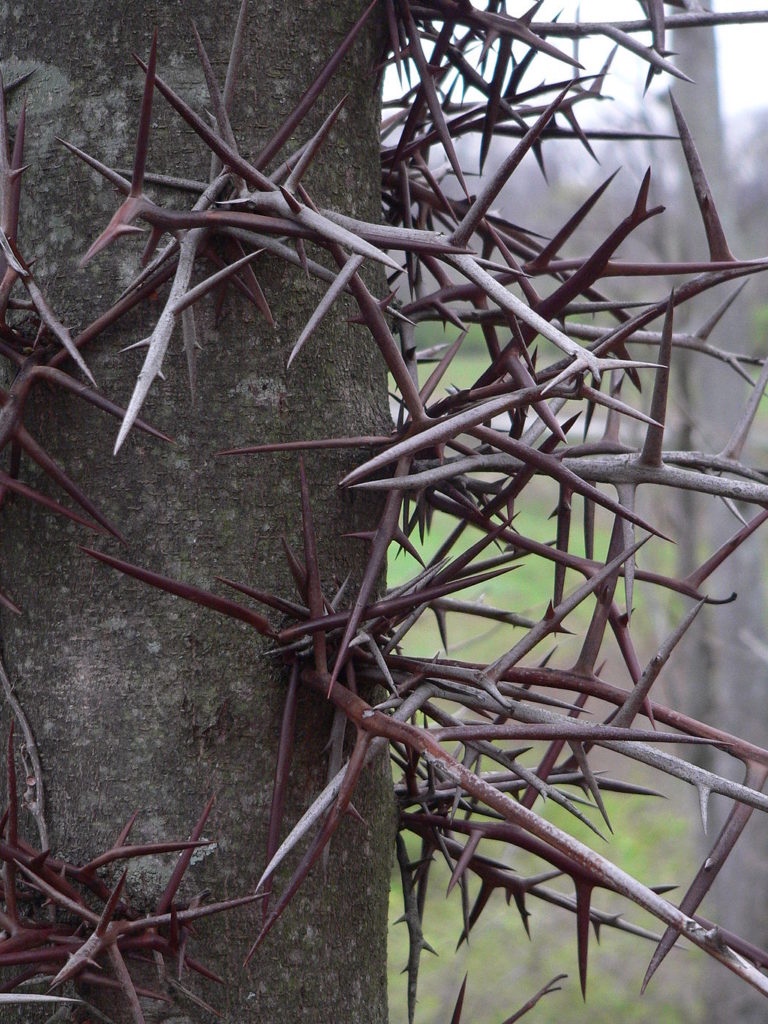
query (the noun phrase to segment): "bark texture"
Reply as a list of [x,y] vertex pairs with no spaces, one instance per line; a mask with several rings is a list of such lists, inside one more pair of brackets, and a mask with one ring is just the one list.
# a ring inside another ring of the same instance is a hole
[[[208,888],[213,899],[249,893],[261,871],[285,679],[280,666],[248,628],[131,582],[80,554],[77,544],[91,541],[83,532],[23,501],[3,512],[3,584],[22,607],[22,617],[2,619],[7,670],[35,731],[45,770],[52,851],[81,859],[109,845],[133,810],[140,808],[134,839],[184,838],[212,792],[218,800],[206,834],[219,845],[190,869],[188,894]],[[287,375],[285,366],[292,344],[323,291],[301,273],[265,259],[256,268],[275,317],[275,329],[230,296],[219,324],[202,316],[197,400],[191,405],[180,339],[168,351],[165,382],[157,381],[142,415],[176,439],[172,447],[134,433],[116,459],[111,455],[117,424],[58,394],[39,395],[27,419],[32,431],[127,537],[129,549],[98,540],[103,549],[183,580],[212,588],[215,573],[296,597],[279,544],[282,533],[300,550],[300,510],[296,457],[215,458],[221,448],[260,441],[378,431],[386,422],[385,375],[368,337],[345,320],[353,311],[341,304]],[[146,57],[154,25],[159,26],[159,73],[200,111],[209,106],[189,24],[193,17],[222,81],[239,3],[155,2],[120,5],[80,0],[68,5],[38,0],[0,6],[3,70],[7,79],[35,67],[28,89],[28,148],[20,242],[69,328],[76,329],[115,298],[135,270],[140,244],[130,242],[79,271],[76,262],[116,208],[111,188],[67,155],[54,139],[61,135],[113,166],[130,167],[143,77],[129,56],[132,49]],[[200,990],[230,1022],[386,1022],[386,912],[394,821],[387,764],[371,766],[356,806],[366,823],[343,823],[325,875],[318,869],[245,971],[241,962],[262,921],[258,910],[229,914],[200,929],[194,954],[227,979],[226,990],[205,984]],[[243,153],[252,155],[270,137],[365,6],[361,1],[284,3],[252,1],[233,124]],[[372,24],[300,133],[305,139],[346,91],[351,95],[307,188],[317,203],[375,218],[378,205],[377,91],[378,27]],[[326,582],[360,571],[358,542],[339,542],[344,531],[370,528],[376,505],[336,489],[347,455],[309,459],[308,470]],[[330,718],[321,701],[305,694],[300,708],[287,821],[295,820],[325,782]],[[208,175],[209,154],[156,94],[148,169],[199,177]],[[86,357],[103,392],[126,404],[144,352],[119,355],[118,349],[145,336],[154,308],[104,337]],[[172,871],[173,857],[133,867],[128,879],[132,898],[150,904]],[[147,1021],[197,1022],[210,1018],[189,1002],[147,1011]],[[47,489],[25,464],[21,476]]]
[[[704,610],[687,638],[686,709],[694,716],[757,743],[764,720],[754,710],[765,703],[766,665],[757,652],[765,642],[764,541],[756,535],[734,553],[715,575],[711,593],[739,595],[731,605]],[[696,86],[680,85],[674,91],[696,143],[733,253],[741,259],[753,256],[735,225],[739,197],[735,194],[726,137],[726,125],[720,109],[716,42],[714,29],[676,32],[673,44],[680,66],[694,79]],[[766,885],[764,871],[766,840],[754,815],[712,889],[712,915],[724,926],[763,948],[768,938],[765,915]],[[706,366],[696,356],[687,358],[683,404],[690,417],[689,428],[680,445],[714,451],[726,443],[746,401],[746,386],[724,367]],[[697,495],[681,494],[681,519],[693,525],[681,547],[683,574],[739,528],[736,519],[726,508],[705,507]],[[742,1024],[757,1024],[765,1019],[764,999],[731,976],[710,971],[706,981],[705,1022],[737,1020]],[[696,225],[695,231],[681,229],[679,237],[682,258],[695,258],[705,245],[692,190],[686,177],[679,207],[680,224]],[[738,302],[727,314],[717,332],[726,346],[749,352],[754,347],[748,303]],[[707,858],[729,809],[713,801],[709,834],[701,837],[700,855]],[[716,771],[733,771],[724,756],[712,748],[697,755],[706,768]],[[723,291],[696,307],[697,327],[727,294]],[[742,507],[746,519],[753,513]]]

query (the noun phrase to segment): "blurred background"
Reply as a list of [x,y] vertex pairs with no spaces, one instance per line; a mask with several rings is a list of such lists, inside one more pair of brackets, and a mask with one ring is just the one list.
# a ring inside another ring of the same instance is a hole
[[[498,893],[456,956],[454,951],[463,926],[460,889],[441,900],[450,873],[437,863],[424,918],[425,937],[438,956],[422,956],[416,1022],[448,1024],[465,971],[469,974],[462,1021],[472,1024],[501,1024],[555,974],[568,973],[560,991],[545,997],[525,1019],[540,1024],[658,1021],[662,1024],[713,1024],[728,1020],[754,1024],[768,1019],[763,1000],[697,951],[678,942],[641,999],[640,985],[654,947],[651,940],[603,926],[591,944],[587,1004],[582,1003],[578,982],[574,917],[567,908],[528,900],[530,941],[517,910]],[[674,60],[696,83],[674,82],[674,93],[694,136],[734,255],[744,259],[768,255],[768,156],[768,24],[673,32]],[[630,209],[645,170],[652,166],[651,203],[666,205],[666,213],[648,223],[618,255],[646,260],[705,258],[705,238],[678,141],[664,138],[624,144],[594,142],[594,159],[575,141],[553,141],[544,146],[544,174],[531,154],[501,196],[496,210],[523,228],[555,229],[615,170],[621,171],[569,245],[568,256],[591,250]],[[657,683],[656,699],[764,745],[768,717],[757,713],[768,692],[768,660],[764,584],[767,539],[758,532],[712,579],[708,591],[714,598],[739,593],[734,603],[706,608]],[[608,794],[606,803],[613,830],[604,843],[585,828],[575,833],[648,885],[676,885],[679,899],[708,853],[729,808],[713,799],[705,836],[696,794],[689,786],[644,775],[640,765],[615,764],[607,752],[599,768],[657,792],[641,798]],[[749,385],[725,365],[714,374],[698,353],[675,352],[673,367],[677,382],[665,447],[721,451],[749,394]],[[756,815],[700,912],[762,947],[768,946],[768,827]],[[662,507],[637,508],[678,541],[675,545],[648,545],[642,565],[685,575],[739,527],[740,509],[669,492]],[[667,76],[657,76],[643,97],[646,65],[621,51],[611,66],[600,101],[578,107],[583,129],[638,127],[660,135],[675,136]],[[768,356],[768,279],[750,277],[743,293],[706,336],[719,349]],[[474,599],[538,620],[550,600],[552,580],[524,564],[517,571],[487,585]],[[641,662],[655,650],[681,612],[672,595],[660,596],[639,584],[635,588],[633,626]],[[477,619],[452,613],[447,652],[472,660],[489,661],[514,643],[509,624],[478,632]],[[403,911],[400,878],[395,869],[391,899],[390,966],[390,1018],[393,1024],[407,1021],[405,966],[408,957],[407,928],[393,924]],[[637,20],[643,13],[637,0],[551,4],[546,0],[535,18],[544,20],[562,10],[561,20]],[[553,540],[557,488],[542,481],[534,502],[521,511],[523,533],[545,542]],[[472,329],[445,384],[464,388],[479,375],[484,347],[479,329]],[[680,328],[703,335],[712,316],[735,289],[731,283],[695,301]],[[412,653],[431,655],[445,650],[437,621],[425,617],[409,635]],[[655,301],[667,294],[672,281],[643,281],[638,295],[632,279],[615,279],[613,295]],[[768,411],[765,403],[744,460],[760,467],[768,454]],[[658,927],[636,910],[603,899],[598,908],[658,935]],[[422,323],[416,334],[422,349],[455,339],[454,328]],[[403,553],[390,559],[389,584],[394,587],[413,575],[418,564]],[[611,44],[594,42],[576,53],[587,69],[602,66]],[[628,687],[629,681],[611,650],[606,647],[604,677]],[[710,6],[719,11],[763,10],[763,5],[721,1]],[[490,173],[508,151],[502,141],[495,141],[484,170]],[[572,888],[555,878],[546,885],[565,904],[572,899]],[[707,749],[697,756],[706,767],[734,771]],[[518,852],[512,865],[523,874],[542,870]],[[463,166],[477,169],[478,154],[465,144]],[[442,535],[436,518],[426,553],[436,550]],[[552,657],[574,657],[566,634]],[[536,63],[534,86],[548,73],[545,57]],[[519,15],[528,5],[509,0],[508,11]],[[536,806],[538,811],[557,820],[558,808]],[[607,523],[600,542],[603,553],[608,541]]]

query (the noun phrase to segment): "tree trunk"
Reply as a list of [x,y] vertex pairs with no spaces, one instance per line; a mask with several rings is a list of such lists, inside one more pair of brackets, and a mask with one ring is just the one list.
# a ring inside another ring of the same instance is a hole
[[[248,894],[261,874],[285,679],[280,660],[266,655],[267,644],[246,627],[135,583],[84,556],[77,545],[91,542],[85,531],[22,500],[3,511],[3,586],[23,608],[21,617],[3,615],[3,644],[8,673],[35,732],[43,761],[52,852],[80,862],[110,845],[135,808],[140,812],[131,840],[185,839],[211,793],[217,802],[206,832],[219,845],[190,869],[187,896],[208,888],[212,900]],[[128,549],[99,538],[99,548],[187,582],[213,589],[216,573],[296,599],[279,540],[284,533],[298,552],[301,534],[297,459],[287,456],[215,458],[220,449],[253,442],[380,431],[387,422],[385,375],[369,338],[346,320],[355,312],[341,302],[287,374],[286,357],[323,291],[302,273],[264,257],[254,266],[274,313],[275,328],[230,294],[219,322],[198,312],[201,351],[196,400],[191,404],[180,340],[175,340],[142,415],[176,440],[170,446],[134,432],[116,459],[111,455],[117,425],[81,402],[38,393],[26,425],[128,539]],[[112,190],[54,141],[60,135],[114,166],[130,168],[143,78],[129,54],[147,55],[154,26],[159,28],[158,73],[201,111],[209,105],[188,19],[194,19],[222,82],[239,5],[235,0],[212,6],[195,0],[128,4],[34,2],[0,6],[5,79],[35,68],[28,85],[28,144],[20,246],[72,333],[115,299],[137,268],[141,246],[129,240],[79,271],[77,261],[116,208]],[[355,804],[365,822],[346,821],[334,841],[326,873],[318,867],[246,970],[240,965],[262,922],[259,909],[226,913],[198,929],[193,955],[225,978],[226,988],[189,981],[230,1022],[386,1022],[386,914],[394,820],[388,764],[373,763]],[[282,2],[252,3],[233,121],[242,153],[253,156],[277,128],[364,8],[362,0]],[[345,92],[351,96],[306,185],[316,202],[375,220],[378,206],[378,26],[371,25],[298,135],[305,140]],[[357,542],[338,542],[345,531],[370,529],[377,506],[334,486],[350,463],[347,454],[333,454],[307,462],[325,588],[361,568]],[[304,693],[300,705],[286,819],[291,824],[326,782],[330,714],[322,699]],[[112,332],[85,354],[103,393],[126,404],[144,354],[117,350],[144,337],[158,302]],[[148,168],[195,178],[207,177],[210,155],[156,93]],[[127,880],[132,901],[149,906],[167,883],[174,857],[135,862]],[[173,992],[174,1008],[147,1006],[147,1020],[202,1021],[210,1016]],[[22,478],[50,491],[32,467],[22,464]],[[125,1013],[116,999],[100,1005],[118,1022]]]
[[[764,542],[756,536],[736,551],[718,572],[709,591],[716,596],[737,593],[738,599],[726,607],[703,611],[687,639],[686,707],[693,716],[757,743],[761,721],[753,710],[764,702],[766,667],[754,650],[765,642],[765,596],[763,584]],[[682,84],[674,90],[696,143],[734,254],[741,259],[750,257],[735,229],[737,198],[733,193],[724,123],[720,110],[716,44],[714,29],[676,32],[673,45],[680,66],[696,81],[695,88]],[[713,917],[763,949],[768,938],[763,908],[765,904],[765,838],[749,825],[712,889]],[[701,357],[693,353],[687,360],[685,402],[693,427],[680,441],[680,447],[713,451],[725,445],[745,404],[745,386],[729,368],[704,366]],[[738,522],[724,506],[716,510],[683,491],[681,520],[694,525],[687,533],[689,568],[682,562],[683,575],[738,529]],[[720,978],[709,972],[705,1021],[739,1020],[740,1024],[757,1024],[765,1019],[765,1007],[759,995],[729,976]],[[728,311],[718,334],[724,347],[748,352],[751,348],[749,305],[739,301]],[[700,843],[702,858],[708,856],[729,809],[713,801],[709,832]],[[705,246],[703,231],[679,231],[683,258],[698,258]],[[692,187],[686,178],[680,209],[680,224],[699,224]],[[707,318],[728,293],[722,289],[707,302],[696,306],[697,325]],[[710,770],[728,772],[728,760],[711,748],[701,758]],[[742,512],[748,520],[753,513],[743,506]]]

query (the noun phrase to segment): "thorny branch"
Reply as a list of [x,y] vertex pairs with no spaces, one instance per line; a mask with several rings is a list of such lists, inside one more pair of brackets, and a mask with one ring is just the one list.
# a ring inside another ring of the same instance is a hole
[[[702,603],[717,601],[703,588],[714,570],[768,518],[768,476],[743,454],[768,377],[766,354],[747,355],[709,340],[736,293],[697,331],[686,334],[674,328],[675,310],[714,288],[768,269],[768,260],[739,261],[729,248],[701,162],[679,109],[667,145],[679,139],[698,198],[710,252],[692,263],[629,262],[616,249],[663,209],[650,205],[650,170],[621,222],[584,256],[566,255],[572,237],[611,182],[606,180],[549,240],[506,219],[495,207],[523,159],[559,138],[591,148],[597,138],[642,139],[643,131],[584,127],[576,114],[600,102],[610,81],[610,59],[595,75],[583,70],[557,40],[603,36],[636,56],[653,75],[687,78],[665,48],[665,30],[768,20],[766,14],[665,13],[663,3],[643,4],[648,17],[632,22],[537,22],[538,4],[518,17],[496,0],[481,5],[442,0],[373,0],[264,150],[249,161],[239,152],[229,114],[248,11],[243,0],[223,89],[195,30],[195,41],[215,117],[209,123],[159,75],[163,43],[155,36],[147,63],[132,169],[121,172],[65,141],[66,149],[121,192],[122,203],[83,260],[148,226],[145,267],[109,309],[73,337],[30,272],[18,232],[26,114],[22,106],[12,134],[5,103],[22,81],[0,88],[0,353],[16,372],[11,386],[0,392],[0,447],[12,454],[0,481],[0,504],[15,492],[100,533],[120,534],[24,428],[25,400],[39,383],[56,384],[121,420],[116,449],[134,427],[159,435],[137,417],[180,323],[194,390],[198,340],[191,307],[213,289],[232,288],[275,325],[257,273],[267,258],[301,268],[328,288],[292,349],[293,365],[338,297],[349,294],[394,383],[395,422],[385,436],[304,439],[227,451],[227,456],[336,447],[361,448],[360,462],[339,484],[383,491],[386,499],[360,583],[329,587],[313,535],[311,495],[301,464],[296,503],[304,521],[304,562],[287,552],[299,599],[222,581],[273,615],[98,551],[86,553],[129,576],[249,624],[271,640],[290,680],[274,783],[267,864],[256,894],[208,906],[177,907],[173,899],[211,807],[207,806],[188,842],[128,846],[130,821],[112,848],[84,867],[56,860],[47,849],[42,770],[32,731],[1,665],[0,681],[23,733],[40,852],[20,840],[12,736],[7,770],[9,803],[1,834],[0,966],[30,965],[6,984],[17,989],[34,973],[114,987],[141,1023],[140,997],[166,998],[135,986],[130,964],[149,950],[209,973],[185,954],[188,925],[198,918],[264,897],[262,928],[248,956],[254,955],[352,807],[355,786],[372,754],[387,744],[397,769],[401,824],[421,845],[417,862],[397,839],[411,949],[407,966],[409,1017],[414,1017],[431,857],[444,856],[463,895],[464,938],[497,888],[508,893],[526,923],[528,898],[550,902],[575,915],[580,981],[586,988],[589,921],[659,938],[592,907],[594,889],[619,892],[667,925],[648,976],[681,934],[766,995],[768,954],[696,916],[697,907],[754,809],[768,810],[765,782],[768,751],[655,702],[650,693]],[[733,810],[705,866],[678,907],[536,812],[537,798],[547,796],[598,832],[587,812],[606,814],[602,792],[638,793],[638,786],[593,773],[588,752],[597,744],[698,788],[703,818],[711,791],[729,797]],[[383,223],[367,223],[315,205],[302,179],[311,162],[324,160],[342,104],[294,152],[287,149],[378,7],[390,33],[384,65],[399,82],[385,102],[381,157]],[[757,506],[758,512],[685,580],[636,566],[635,553],[644,542],[665,543],[660,530],[634,509],[639,487],[687,489]],[[727,364],[753,388],[742,417],[717,454],[665,449],[672,352],[677,348]],[[328,785],[280,843],[299,685],[334,704],[337,724],[355,726],[355,750],[342,768],[335,742]],[[158,289],[167,289],[163,309],[144,345],[148,352],[126,412],[97,391],[83,354],[96,337]],[[146,166],[156,90],[211,153],[209,182],[154,174]],[[179,851],[179,864],[153,915],[135,913],[120,883],[111,891],[96,870],[114,861],[151,855],[161,849]],[[673,591],[696,602],[643,669],[629,628],[634,586]],[[553,597],[543,613],[488,604],[467,591],[526,565],[546,574],[553,563]],[[467,615],[525,633],[490,665],[447,656],[455,615]],[[481,170],[493,138],[514,138],[514,148],[472,195],[454,141],[469,134],[478,138]],[[744,784],[707,772],[663,746],[713,742],[747,767]],[[514,521],[518,508],[536,505],[542,481],[557,494],[551,542],[524,535]],[[472,327],[487,357],[482,372],[463,390],[443,388]],[[21,457],[31,458],[80,506],[83,516],[18,481]],[[392,544],[421,564],[408,582],[378,598],[377,583]],[[528,880],[484,854],[488,840],[533,853],[546,867]],[[409,654],[409,634],[429,610],[436,617],[445,653],[429,659]],[[611,632],[630,687],[603,679],[595,665]],[[282,894],[269,906],[272,875],[287,853],[309,843]],[[388,295],[374,295],[358,272],[369,259],[390,272]],[[541,644],[573,627],[577,657],[541,655]],[[209,258],[218,240],[232,259],[193,287],[193,271]],[[354,691],[357,678],[386,687],[387,699],[372,707]],[[533,79],[540,54],[556,60],[564,82]],[[547,890],[541,882],[561,872],[573,880],[573,898]],[[616,705],[615,717],[602,723],[584,719],[597,699]],[[416,324],[443,324],[444,344],[421,343]],[[595,507],[612,526],[604,559],[595,529]],[[647,281],[657,290],[673,277],[677,284],[664,299],[643,297]],[[437,526],[438,551],[425,561],[420,541]],[[614,297],[616,278],[637,282],[635,298]],[[573,502],[584,505],[584,538],[574,537]],[[29,923],[41,895],[54,907],[47,919]],[[582,443],[568,438],[580,411],[586,412]],[[589,795],[585,812],[565,791],[574,785]],[[58,367],[71,358],[93,388]],[[481,885],[474,908],[466,903],[469,876]],[[558,976],[508,1021],[516,1020],[560,980]],[[640,397],[640,381],[654,382],[650,406]],[[462,985],[451,1024],[459,1024],[466,988]],[[193,197],[188,207],[171,205],[181,189]],[[144,183],[154,185],[169,201],[148,198]],[[624,607],[615,593],[624,576]]]

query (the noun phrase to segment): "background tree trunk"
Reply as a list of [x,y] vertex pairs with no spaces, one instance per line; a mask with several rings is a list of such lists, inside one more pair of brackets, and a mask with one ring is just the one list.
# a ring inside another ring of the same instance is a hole
[[[207,832],[219,846],[191,869],[187,895],[209,888],[213,899],[249,893],[262,870],[277,737],[286,683],[281,667],[249,629],[134,583],[85,557],[76,545],[90,541],[85,532],[22,501],[3,513],[3,584],[23,608],[21,617],[3,617],[3,643],[8,672],[35,731],[44,764],[52,852],[80,860],[109,845],[136,807],[135,839],[185,838],[211,793],[218,799]],[[166,382],[157,382],[142,415],[177,441],[170,447],[134,432],[117,458],[111,456],[117,425],[58,394],[39,396],[27,419],[32,431],[126,536],[129,549],[99,539],[100,548],[197,585],[212,587],[215,573],[295,597],[280,546],[281,534],[300,547],[297,459],[289,456],[217,459],[214,452],[236,444],[381,430],[387,421],[385,376],[366,333],[346,322],[350,306],[328,319],[288,375],[286,357],[322,291],[302,274],[265,258],[255,268],[276,318],[275,329],[230,296],[217,326],[205,315],[197,397],[191,405],[180,340],[169,351]],[[131,167],[143,76],[128,54],[147,54],[154,25],[159,27],[158,72],[199,110],[209,106],[188,20],[194,18],[222,82],[239,4],[235,2],[59,3],[39,1],[0,6],[3,70],[8,78],[31,68],[27,162],[21,245],[70,328],[81,326],[114,299],[135,272],[140,246],[128,242],[79,271],[76,262],[115,209],[112,191],[53,141],[60,134],[113,166]],[[319,868],[246,970],[240,964],[262,921],[259,910],[216,917],[194,940],[196,956],[227,979],[226,990],[204,985],[202,991],[231,1024],[247,1021],[386,1022],[386,912],[394,822],[387,762],[377,762],[355,802],[366,823],[346,822],[334,842],[326,875]],[[364,7],[363,1],[279,3],[252,4],[233,124],[244,154],[255,154],[296,102]],[[351,95],[307,188],[317,202],[375,219],[378,206],[378,26],[371,26],[300,133],[305,139],[345,92]],[[312,457],[308,469],[326,584],[360,568],[356,542],[339,543],[344,531],[370,528],[376,505],[335,489],[349,456]],[[294,820],[326,782],[329,712],[321,699],[302,695],[286,821]],[[210,155],[156,94],[148,169],[206,177]],[[126,404],[144,352],[118,355],[118,349],[145,336],[153,308],[99,341],[87,359],[104,394]],[[174,858],[159,858],[131,868],[131,898],[150,905],[170,874]],[[209,1016],[187,1003],[147,1020],[199,1021]],[[46,488],[26,464],[21,476]]]
[[[766,666],[755,649],[765,643],[764,540],[756,535],[729,558],[712,582],[711,593],[720,597],[735,592],[739,598],[728,606],[704,610],[686,639],[685,706],[692,715],[754,742],[761,742],[761,720],[753,711],[765,701]],[[744,259],[753,255],[736,231],[737,198],[733,193],[725,124],[720,108],[715,29],[675,32],[673,48],[678,54],[678,64],[695,80],[696,86],[676,85],[674,91],[694,138],[734,255]],[[702,357],[691,354],[680,380],[686,382],[682,400],[688,424],[679,447],[717,451],[725,445],[744,406],[746,387],[729,368],[703,365]],[[762,948],[768,940],[764,910],[766,841],[752,822],[729,858],[713,890],[713,909],[702,911]],[[718,510],[687,491],[676,496],[681,506],[680,521],[692,524],[681,547],[681,574],[687,573],[738,528],[738,522],[721,502]],[[705,1012],[708,1023],[737,1019],[742,1024],[757,1024],[765,1019],[764,1000],[730,976],[718,977],[710,970]],[[694,260],[706,251],[703,231],[683,227],[700,223],[690,182],[684,171],[679,207],[681,258]],[[747,352],[754,348],[748,300],[734,304],[717,330],[724,347]],[[714,800],[708,836],[701,836],[701,857],[707,857],[729,808]],[[722,289],[694,307],[697,328],[725,298],[728,291]],[[729,771],[727,759],[712,748],[702,751],[707,767],[714,771]],[[753,513],[742,507],[746,519]]]

